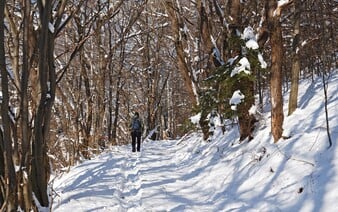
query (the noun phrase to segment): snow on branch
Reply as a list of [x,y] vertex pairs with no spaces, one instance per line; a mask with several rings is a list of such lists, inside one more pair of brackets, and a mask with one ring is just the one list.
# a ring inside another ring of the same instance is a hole
[[279,0],[278,3],[278,7],[281,7],[285,5],[289,4],[290,1],[288,0]]
[[239,60],[241,61],[239,61],[237,66],[233,69],[231,73],[231,77],[233,77],[233,76],[242,72],[246,73],[247,74],[251,74],[250,69],[251,71],[250,64],[249,60],[245,57],[244,57]]
[[55,32],[55,28],[53,24],[51,23],[49,23],[48,28],[49,26],[49,31],[53,34]]
[[233,94],[230,100],[229,101],[230,106],[231,104],[231,109],[235,111],[237,110],[237,105],[240,104],[245,97],[245,96],[240,90],[236,90]]
[[293,3],[293,0],[279,0],[277,6],[277,7],[274,12],[273,15],[275,17],[277,16],[278,18],[281,14],[282,9],[292,3]]
[[252,27],[246,27],[244,30],[244,31],[242,35],[242,39],[246,41],[246,47],[250,49],[259,49],[259,46],[256,39],[256,36]]
[[213,51],[213,55],[219,65],[224,65],[225,63],[222,58],[221,55],[221,54],[218,48],[217,49],[217,45],[215,40],[212,35],[211,38],[210,38],[213,45],[214,46]]

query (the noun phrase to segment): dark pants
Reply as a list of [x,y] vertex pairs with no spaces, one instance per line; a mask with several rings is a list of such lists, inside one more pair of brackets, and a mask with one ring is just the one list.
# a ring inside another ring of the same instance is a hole
[[141,132],[135,131],[134,130],[131,134],[132,138],[132,152],[135,152],[137,148],[138,153],[139,151],[140,153],[141,141]]

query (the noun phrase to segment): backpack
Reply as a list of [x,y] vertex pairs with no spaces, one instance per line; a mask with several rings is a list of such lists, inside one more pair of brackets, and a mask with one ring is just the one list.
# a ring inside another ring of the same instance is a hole
[[135,131],[141,131],[141,122],[138,118],[134,118],[136,119],[133,119],[132,124],[132,130]]

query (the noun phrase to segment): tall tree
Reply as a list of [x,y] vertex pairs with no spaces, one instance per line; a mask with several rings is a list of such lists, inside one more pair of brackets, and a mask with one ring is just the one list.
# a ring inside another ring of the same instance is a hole
[[193,104],[193,105],[197,105],[197,99],[198,99],[196,90],[195,90],[197,85],[194,82],[193,76],[190,74],[192,73],[191,68],[187,63],[187,58],[186,54],[184,50],[184,39],[186,39],[186,36],[183,29],[184,28],[184,24],[180,13],[181,9],[178,4],[177,6],[172,0],[166,0],[165,3],[166,9],[169,15],[169,17],[171,21],[171,25],[174,37],[174,42],[177,56],[178,64],[178,68],[181,73],[185,83],[189,96],[189,98]]
[[298,101],[298,97],[299,77],[301,68],[300,65],[300,57],[299,52],[301,47],[300,46],[300,23],[301,9],[302,5],[301,4],[301,0],[295,0],[293,1],[294,9],[294,18],[293,16],[294,24],[293,35],[291,59],[292,60],[291,75],[291,87],[289,101],[288,115],[290,115],[297,109]]
[[282,137],[283,131],[283,123],[284,119],[283,108],[283,97],[282,93],[283,75],[282,65],[283,59],[283,43],[281,25],[280,19],[281,17],[283,8],[286,6],[286,3],[280,3],[276,1],[267,0],[265,8],[267,21],[268,30],[270,35],[271,55],[271,66],[270,70],[271,74],[270,82],[271,102],[271,129],[274,140],[276,142]]
[[1,1],[0,4],[0,52],[1,86],[2,95],[1,98],[1,108],[2,128],[0,132],[0,143],[4,161],[3,166],[5,167],[0,167],[1,179],[1,202],[1,211],[15,211],[17,207],[16,188],[16,178],[12,156],[12,144],[10,124],[9,97],[9,83],[6,62],[5,58],[4,35],[4,28],[5,24],[4,21],[5,5],[6,1]]
[[[256,42],[254,36],[244,38],[244,28],[249,29],[251,34],[255,34],[251,28],[243,26],[245,24],[242,14],[245,10],[244,2],[237,0],[235,1],[229,1],[224,5],[225,11],[222,11],[218,1],[209,1],[208,8],[205,1],[198,1],[197,5],[199,13],[200,25],[200,32],[202,39],[203,48],[206,52],[208,57],[208,61],[205,67],[207,76],[203,81],[207,83],[203,87],[203,91],[200,98],[201,112],[201,116],[200,123],[205,139],[209,136],[208,116],[212,110],[216,110],[224,117],[229,118],[235,113],[238,118],[238,122],[241,142],[247,138],[252,140],[252,131],[254,127],[254,118],[249,112],[250,108],[255,104],[254,91],[254,76],[259,70],[259,63],[257,58],[258,50],[246,47],[246,41]],[[246,97],[238,106],[235,112],[232,112],[228,101],[237,89]],[[250,61],[251,67],[246,67],[238,71],[238,67],[243,66],[241,63],[245,60]],[[221,22],[222,31],[218,31],[216,27],[212,27]],[[242,72],[239,74],[232,74],[232,71],[237,72]],[[230,13],[229,17],[223,14]]]
[[[49,207],[48,186],[50,171],[50,166],[48,154],[48,146],[50,138],[50,128],[52,113],[52,108],[55,100],[57,76],[56,77],[55,60],[54,56],[55,52],[55,40],[66,24],[72,16],[65,18],[64,14],[68,1],[62,0],[55,3],[55,7],[51,6],[54,5],[51,1],[46,1],[38,0],[37,4],[39,16],[38,26],[38,30],[39,35],[37,41],[37,58],[38,94],[35,95],[37,100],[37,108],[36,113],[32,113],[34,125],[32,137],[32,188],[36,198],[41,206],[45,207]],[[81,1],[76,3],[81,4]]]
[[24,8],[23,23],[23,40],[22,49],[23,49],[21,81],[20,87],[21,93],[21,103],[20,107],[21,119],[21,125],[22,151],[20,169],[19,176],[20,181],[19,183],[23,186],[18,186],[19,190],[18,194],[22,196],[19,198],[21,207],[28,211],[32,208],[32,196],[31,175],[26,173],[29,173],[31,169],[31,153],[30,149],[31,143],[31,139],[29,131],[29,102],[28,86],[30,63],[30,58],[32,53],[30,41],[28,41],[32,38],[30,17],[31,9],[30,0],[25,0],[23,3]]
[[37,112],[34,123],[33,151],[32,166],[32,174],[33,190],[36,197],[42,206],[47,207],[49,204],[47,189],[49,178],[49,161],[47,153],[48,149],[47,142],[49,139],[49,131],[51,111],[55,96],[55,88],[56,80],[54,60],[54,39],[50,28],[52,9],[52,5],[51,1],[38,1],[38,4],[40,16],[40,25],[38,45],[38,68],[40,92],[40,100],[39,100]]
[[[229,50],[227,50],[231,52],[231,57],[234,58],[238,57],[237,61],[233,63],[241,65],[238,59],[247,58],[250,63],[250,67],[248,71],[252,72],[249,74],[238,74],[237,73],[235,77],[231,77],[235,82],[231,89],[232,93],[239,89],[244,96],[244,101],[239,104],[237,108],[237,112],[240,135],[240,142],[247,138],[249,141],[253,138],[252,133],[254,126],[254,118],[249,111],[251,107],[255,104],[254,91],[254,77],[255,73],[260,71],[258,68],[259,65],[254,65],[258,63],[257,54],[256,50],[251,49],[246,47],[245,42],[251,41],[255,38],[249,37],[245,38],[243,35],[244,33],[242,16],[243,8],[242,2],[238,0],[235,1],[230,1],[228,6],[231,12],[232,20],[229,20],[230,24],[229,34],[227,43],[229,44]],[[254,34],[250,27],[244,30],[250,30],[251,32],[246,34]],[[243,32],[239,37],[238,32]],[[233,70],[237,68],[232,68]],[[243,37],[244,39],[240,38]]]

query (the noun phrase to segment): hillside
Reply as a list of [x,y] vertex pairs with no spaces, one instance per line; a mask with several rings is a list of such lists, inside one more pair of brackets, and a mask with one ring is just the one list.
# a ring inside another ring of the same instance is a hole
[[[302,82],[299,93],[299,107],[293,115],[285,118],[284,126],[285,134],[289,139],[273,144],[270,129],[269,113],[265,113],[255,134],[255,138],[249,143],[237,144],[238,134],[236,127],[230,128],[223,134],[217,129],[214,141],[208,143],[203,142],[199,133],[193,133],[185,136],[179,140],[161,141],[151,141],[143,143],[143,152],[139,155],[131,155],[130,146],[119,146],[111,149],[91,160],[74,167],[70,171],[55,179],[53,186],[55,192],[54,196],[53,211],[209,211],[332,211],[338,208],[338,154],[338,118],[337,114],[338,102],[338,77],[333,77],[329,80],[328,93],[329,124],[333,145],[330,149],[326,129],[323,91],[321,78],[317,79],[313,82],[308,80]],[[285,102],[285,114],[287,114],[287,102]],[[289,96],[286,92],[285,99]]]

